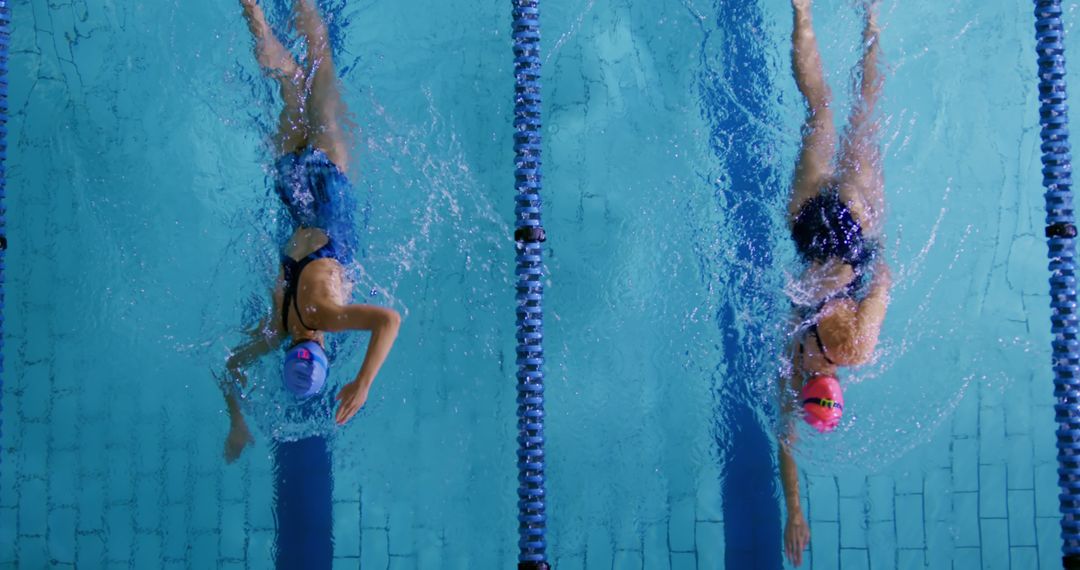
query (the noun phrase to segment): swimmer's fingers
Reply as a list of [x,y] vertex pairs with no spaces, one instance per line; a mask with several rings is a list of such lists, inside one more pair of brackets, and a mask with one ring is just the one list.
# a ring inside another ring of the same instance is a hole
[[785,554],[794,566],[801,565],[803,552],[806,548],[809,542],[809,530],[803,517],[801,514],[789,517],[785,530],[784,537]]
[[358,382],[352,382],[345,386],[339,393],[336,398],[340,402],[334,419],[339,426],[347,422],[356,414],[366,401],[367,395],[367,390],[363,389]]
[[359,407],[350,402],[343,401],[339,406],[337,411],[335,420],[338,425],[342,425],[349,421],[356,413],[359,409]]

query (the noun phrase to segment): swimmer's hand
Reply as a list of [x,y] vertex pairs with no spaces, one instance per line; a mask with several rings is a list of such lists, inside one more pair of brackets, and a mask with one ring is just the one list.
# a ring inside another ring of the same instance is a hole
[[224,457],[227,463],[232,463],[239,457],[246,446],[255,442],[245,423],[241,421],[240,423],[233,422],[230,432],[226,438],[224,448]]
[[795,566],[801,565],[803,553],[809,542],[810,535],[807,523],[801,512],[789,513],[785,529],[784,537],[785,553],[790,562]]
[[334,419],[339,426],[349,421],[365,403],[370,389],[370,383],[362,382],[358,379],[345,385],[335,399],[340,402]]
[[247,387],[247,379],[246,375],[243,371],[239,362],[235,355],[233,355],[227,360],[226,369],[228,376],[242,387]]

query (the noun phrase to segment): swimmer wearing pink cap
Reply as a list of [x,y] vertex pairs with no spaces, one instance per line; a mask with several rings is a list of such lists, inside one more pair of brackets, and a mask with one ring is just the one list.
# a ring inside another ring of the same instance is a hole
[[801,150],[795,172],[788,209],[791,236],[805,268],[797,287],[800,299],[795,301],[791,350],[791,374],[781,381],[782,432],[779,436],[779,464],[788,516],[784,536],[785,554],[797,567],[809,542],[809,531],[800,503],[797,467],[793,454],[796,414],[822,435],[838,427],[846,408],[837,369],[866,363],[873,355],[889,301],[890,273],[881,253],[884,200],[883,180],[874,108],[879,98],[883,80],[878,68],[880,34],[876,22],[877,0],[862,0],[861,5],[865,18],[859,84],[843,143],[838,150],[829,87],[825,81],[813,27],[809,0],[792,0],[794,19],[792,55],[796,83],[808,106]]

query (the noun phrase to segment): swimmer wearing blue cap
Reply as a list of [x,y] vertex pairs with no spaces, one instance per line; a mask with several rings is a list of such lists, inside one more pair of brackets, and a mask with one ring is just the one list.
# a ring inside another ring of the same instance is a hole
[[880,252],[884,203],[883,180],[874,108],[879,98],[883,81],[879,68],[879,30],[876,23],[877,0],[861,0],[865,18],[859,88],[839,155],[828,84],[825,80],[811,19],[811,0],[792,0],[794,19],[792,59],[796,84],[809,106],[788,209],[790,232],[806,268],[800,282],[805,298],[795,301],[791,356],[791,375],[781,381],[781,418],[779,442],[779,464],[787,512],[784,539],[785,555],[798,567],[811,536],[799,502],[798,469],[791,449],[795,442],[794,419],[797,406],[809,424],[823,432],[836,428],[843,409],[843,398],[837,378],[838,367],[862,365],[872,357],[889,302],[890,272]]
[[[235,349],[225,365],[232,381],[246,385],[245,367],[289,340],[282,373],[283,387],[300,401],[322,392],[331,366],[324,348],[324,333],[366,329],[372,333],[362,365],[352,382],[346,383],[337,395],[336,423],[344,424],[364,405],[374,378],[390,352],[400,326],[400,315],[392,309],[346,302],[350,297],[344,268],[351,264],[356,242],[353,216],[356,208],[347,174],[348,155],[340,120],[346,110],[339,94],[326,25],[310,0],[294,0],[295,27],[307,40],[306,65],[302,68],[272,32],[256,0],[240,0],[248,26],[255,39],[255,52],[259,65],[278,83],[285,105],[274,142],[279,157],[275,163],[275,188],[294,231],[282,249],[280,273],[273,294],[274,314],[260,323],[249,340]],[[225,443],[225,459],[231,463],[253,439],[241,413],[234,386],[226,382],[225,395],[232,426]]]

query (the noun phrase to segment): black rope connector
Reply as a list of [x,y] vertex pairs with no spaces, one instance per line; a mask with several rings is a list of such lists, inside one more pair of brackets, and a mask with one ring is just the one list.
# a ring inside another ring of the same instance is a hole
[[534,242],[541,243],[546,241],[546,234],[544,228],[540,226],[528,226],[524,227],[515,228],[514,237],[515,242]]
[[1074,554],[1070,555],[1063,556],[1063,568],[1066,570],[1080,570],[1080,556]]
[[1046,238],[1074,238],[1078,236],[1076,227],[1072,224],[1062,222],[1058,222],[1047,226],[1045,232]]
[[518,570],[550,570],[551,568],[547,561],[528,561],[526,562],[519,562],[518,566]]
[[7,240],[6,235],[0,235],[0,250],[2,250],[6,251],[7,247]]

